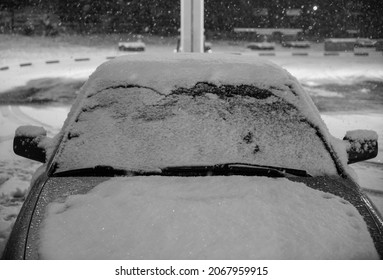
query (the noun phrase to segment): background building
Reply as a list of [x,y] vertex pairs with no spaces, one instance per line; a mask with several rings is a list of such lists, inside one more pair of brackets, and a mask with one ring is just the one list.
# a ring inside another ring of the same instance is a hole
[[[237,37],[233,28],[293,28],[302,29],[306,38],[321,39],[333,37],[358,37],[383,38],[383,0],[274,0],[205,0],[205,25],[206,35],[218,38]],[[131,33],[150,34],[164,36],[172,36],[177,35],[180,24],[180,1],[173,0],[41,0],[0,0],[0,32],[5,33],[17,32],[29,35],[38,34],[54,35],[55,31],[60,32],[89,33]]]

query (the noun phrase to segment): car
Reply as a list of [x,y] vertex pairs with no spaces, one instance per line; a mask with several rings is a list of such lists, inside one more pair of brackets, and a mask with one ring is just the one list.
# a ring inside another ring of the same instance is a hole
[[306,41],[284,41],[280,44],[284,47],[293,48],[310,48],[311,46],[310,42]]
[[53,138],[47,138],[44,128],[24,126],[17,129],[14,140],[14,153],[43,163],[32,179],[30,191],[17,219],[3,254],[3,259],[374,259],[383,257],[383,223],[380,214],[362,191],[349,164],[375,157],[378,149],[376,132],[363,130],[350,131],[342,140],[331,136],[311,98],[292,75],[275,64],[250,55],[178,53],[165,55],[141,54],[121,56],[99,66],[81,89],[60,133]]
[[366,48],[375,48],[376,44],[377,44],[377,40],[372,40],[368,38],[359,38],[356,40],[355,47]]
[[275,43],[267,42],[252,42],[247,45],[247,49],[248,48],[252,50],[274,50],[275,48]]
[[140,40],[136,42],[119,42],[118,44],[118,48],[120,51],[137,52],[144,52],[146,48],[146,47],[145,43]]

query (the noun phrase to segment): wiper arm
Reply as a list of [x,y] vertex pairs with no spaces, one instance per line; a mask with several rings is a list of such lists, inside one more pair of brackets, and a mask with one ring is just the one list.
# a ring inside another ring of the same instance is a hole
[[302,170],[278,167],[241,163],[227,163],[223,164],[211,165],[172,166],[152,171],[140,170],[129,170],[116,168],[109,166],[100,165],[93,167],[65,171],[52,174],[53,177],[103,177],[126,176],[186,176],[190,177],[197,176],[231,176],[235,175],[250,176],[263,176],[276,178],[281,177],[289,177],[293,176],[304,177],[311,177],[306,171]]
[[52,174],[53,177],[103,177],[126,176],[142,176],[161,175],[161,171],[154,171],[132,170],[128,170],[116,168],[109,166],[99,165],[97,166],[91,167],[65,171]]
[[302,170],[278,167],[267,166],[261,165],[241,163],[228,163],[226,164],[221,164],[206,166],[177,166],[167,167],[162,169],[161,176],[230,176],[234,175],[251,176],[263,176],[276,178],[281,177],[289,177],[293,176],[306,177],[311,177],[306,171]]
[[278,171],[284,175],[284,177],[289,177],[289,175],[300,177],[312,177],[307,171],[298,169],[289,168],[274,166],[259,165],[255,164],[239,163],[228,163],[229,166],[239,168],[263,168]]

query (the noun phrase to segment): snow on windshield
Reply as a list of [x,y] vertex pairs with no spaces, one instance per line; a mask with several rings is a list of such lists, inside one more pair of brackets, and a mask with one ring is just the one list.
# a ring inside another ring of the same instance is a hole
[[50,259],[300,259],[374,259],[378,257],[365,223],[356,209],[351,204],[336,196],[309,188],[302,183],[297,183],[284,179],[236,176],[224,177],[217,176],[207,177],[161,177],[153,176],[116,178],[103,182],[85,195],[72,195],[59,202],[52,202],[48,206],[44,221],[40,231],[39,254],[41,258]]
[[73,108],[64,130],[64,144],[56,159],[59,171],[89,167],[97,165],[107,165],[129,169],[152,169],[177,165],[206,165],[231,162],[239,162],[278,166],[307,170],[311,175],[338,174],[334,162],[317,132],[322,125],[310,110],[311,103],[305,103],[305,96],[298,96],[299,86],[290,84],[294,81],[287,73],[276,66],[239,60],[242,63],[231,63],[227,65],[219,60],[211,60],[204,56],[198,60],[183,61],[175,60],[164,63],[150,63],[144,59],[142,65],[132,56],[133,60],[123,59],[99,68],[84,87],[85,94]]

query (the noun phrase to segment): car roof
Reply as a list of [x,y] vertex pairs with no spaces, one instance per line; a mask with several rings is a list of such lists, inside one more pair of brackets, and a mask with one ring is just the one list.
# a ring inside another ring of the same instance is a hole
[[122,56],[112,60],[103,64],[90,76],[89,81],[99,89],[113,85],[130,84],[144,85],[164,94],[168,94],[173,90],[179,87],[189,88],[202,81],[212,83],[218,86],[222,84],[240,85],[243,84],[256,86],[259,88],[264,88],[272,86],[277,87],[288,84],[291,84],[293,79],[291,75],[280,67],[266,60],[259,59],[255,57],[248,57],[241,55],[225,54],[176,53],[178,54],[152,55],[154,54],[137,54]]

